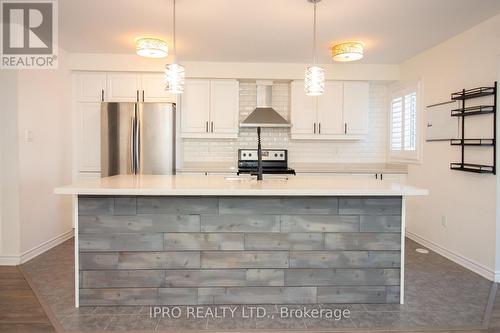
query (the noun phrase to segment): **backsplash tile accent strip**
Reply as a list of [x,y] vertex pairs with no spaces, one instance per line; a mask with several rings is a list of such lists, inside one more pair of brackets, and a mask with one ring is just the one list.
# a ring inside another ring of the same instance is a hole
[[[385,84],[374,83],[370,85],[369,133],[365,139],[352,141],[312,140],[290,140],[290,129],[276,128],[267,128],[262,131],[262,142],[263,148],[281,148],[288,149],[290,162],[346,163],[385,163],[386,159],[387,124],[387,89]],[[238,139],[183,139],[182,148],[185,162],[234,162],[237,158],[237,149],[242,148],[255,148],[257,143],[256,129],[242,128],[239,133]],[[274,83],[273,88],[273,108],[286,119],[290,121],[290,83]],[[246,118],[256,107],[256,83],[240,82],[239,107],[240,121]]]

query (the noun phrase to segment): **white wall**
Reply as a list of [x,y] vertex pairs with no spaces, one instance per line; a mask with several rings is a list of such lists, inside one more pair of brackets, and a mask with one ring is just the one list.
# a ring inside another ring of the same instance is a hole
[[[20,190],[21,253],[32,250],[41,244],[66,233],[72,229],[71,214],[71,201],[69,197],[56,195],[53,192],[54,188],[71,182],[72,138],[72,123],[70,102],[71,90],[71,82],[70,73],[66,66],[67,56],[61,49],[58,70],[19,71],[18,80],[18,114],[20,174],[21,175]],[[26,131],[32,131],[34,137],[33,142],[27,142],[24,137]]]
[[[432,245],[442,253],[492,279],[495,271],[495,246],[497,185],[495,176],[453,171],[449,169],[449,162],[459,161],[459,148],[450,146],[448,142],[424,142],[423,164],[409,167],[408,183],[430,189],[430,195],[426,197],[408,199],[408,208],[407,231],[428,245]],[[473,88],[479,86],[491,86],[498,77],[498,57],[500,53],[500,14],[455,37],[404,62],[401,66],[401,77],[403,81],[421,80],[423,87],[422,101],[424,106],[449,100],[452,92],[467,88]],[[483,119],[479,121],[467,119],[475,132],[487,137],[491,135],[485,127],[487,121]],[[449,223],[445,229],[441,224],[443,215],[447,217]]]
[[[373,82],[370,86],[369,132],[365,139],[344,141],[334,140],[290,140],[290,129],[278,128],[267,128],[262,131],[262,148],[275,148],[288,149],[290,163],[384,163],[386,159],[387,113],[387,91],[386,84]],[[257,143],[256,129],[241,128],[237,139],[182,139],[183,161],[188,162],[226,162],[236,164],[237,156],[237,150],[241,148],[255,148]],[[239,109],[239,118],[241,122],[256,108],[256,83],[240,82]],[[273,108],[286,119],[290,121],[290,84],[276,82],[273,86]]]
[[2,103],[0,111],[0,197],[0,264],[15,264],[20,250],[19,202],[19,167],[17,133],[17,72],[4,70],[0,72],[0,99]]
[[[65,62],[67,58],[64,50],[59,50],[59,70],[34,70],[2,71],[1,83],[2,93],[8,93],[13,102],[6,109],[2,104],[2,161],[7,160],[2,169],[2,236],[3,244],[0,256],[10,256],[0,262],[5,264],[25,261],[72,236],[71,198],[53,195],[54,188],[71,182],[72,138],[70,95],[71,84],[70,73]],[[25,138],[26,130],[33,132],[33,142]]]

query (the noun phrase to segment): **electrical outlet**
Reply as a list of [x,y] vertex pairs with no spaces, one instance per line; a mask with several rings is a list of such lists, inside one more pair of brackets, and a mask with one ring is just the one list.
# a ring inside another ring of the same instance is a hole
[[25,130],[25,142],[26,142],[30,143],[34,141],[34,134],[32,130]]
[[447,228],[448,223],[448,219],[447,216],[443,215],[441,218],[441,224],[443,228]]

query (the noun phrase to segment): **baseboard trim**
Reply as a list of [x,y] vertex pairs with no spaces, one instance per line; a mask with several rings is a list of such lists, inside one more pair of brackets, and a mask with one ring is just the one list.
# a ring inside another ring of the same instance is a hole
[[500,279],[500,272],[496,272],[472,260],[467,258],[444,247],[434,242],[430,241],[419,235],[410,231],[406,230],[406,236],[416,242],[426,247],[454,262],[478,274],[491,281],[499,281],[496,279]]
[[0,256],[0,266],[15,266],[20,264],[20,258],[19,256],[11,255],[2,255],[4,256]]
[[43,253],[60,244],[73,237],[74,233],[73,229],[68,231],[47,241],[46,241],[39,245],[21,254],[19,258],[19,263],[22,264],[34,258]]

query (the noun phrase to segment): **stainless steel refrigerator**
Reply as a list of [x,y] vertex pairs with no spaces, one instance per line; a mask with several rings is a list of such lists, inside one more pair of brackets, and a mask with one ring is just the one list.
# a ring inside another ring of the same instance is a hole
[[137,174],[166,175],[175,173],[175,104],[165,103],[102,103],[101,110],[101,177],[126,174]]

